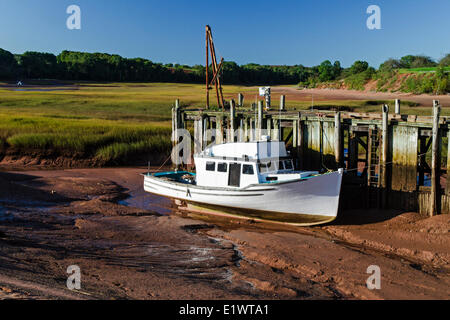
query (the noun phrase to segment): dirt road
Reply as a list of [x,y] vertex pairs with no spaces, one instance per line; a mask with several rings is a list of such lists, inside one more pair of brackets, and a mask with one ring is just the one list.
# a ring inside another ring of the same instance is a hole
[[[446,215],[425,219],[414,213],[384,212],[346,212],[332,225],[305,228],[283,227],[266,224],[212,218],[177,212],[167,199],[146,194],[142,190],[141,168],[108,168],[13,172],[0,172],[0,298],[33,299],[47,298],[56,299],[423,299],[449,299],[450,216]],[[67,269],[71,265],[78,265],[81,271],[81,290],[77,292],[66,289]],[[372,265],[379,266],[381,271],[381,289],[369,290],[366,285],[367,268]]]
[[450,107],[450,95],[430,95],[426,94],[418,95],[407,93],[374,92],[368,91],[347,90],[329,89],[304,89],[300,90],[293,87],[273,87],[271,92],[275,95],[285,94],[287,100],[302,101],[310,101],[313,99],[316,101],[357,100],[391,100],[398,99],[410,101],[418,103],[424,106],[432,106],[432,100],[439,100],[443,107]]

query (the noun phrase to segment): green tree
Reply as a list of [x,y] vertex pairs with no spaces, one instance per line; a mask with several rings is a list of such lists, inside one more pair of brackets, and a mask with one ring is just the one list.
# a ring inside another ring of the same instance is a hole
[[400,63],[402,68],[411,68],[412,63],[414,60],[414,56],[412,55],[408,55],[400,58]]
[[367,70],[369,66],[367,62],[365,61],[360,61],[358,60],[357,62],[356,60],[350,68],[350,74],[357,74],[363,72]]
[[411,69],[412,68],[433,67],[436,66],[436,62],[431,58],[427,56],[415,56],[415,57],[411,65]]
[[399,60],[391,58],[381,64],[379,68],[380,71],[391,71],[394,69],[398,69],[402,67],[402,63]]
[[319,74],[318,76],[320,81],[329,81],[335,79],[335,76],[334,67],[329,60],[325,60],[320,64],[318,68]]
[[447,54],[446,56],[439,61],[439,65],[444,66],[450,66],[450,54]]
[[333,65],[333,69],[334,79],[338,79],[336,78],[340,77],[341,73],[342,73],[342,69],[340,61],[335,61]]
[[43,79],[54,78],[58,77],[59,73],[56,56],[50,53],[30,52],[28,51],[23,54],[19,56],[19,60],[18,63],[25,73],[26,78],[36,78]]
[[240,72],[240,68],[237,64],[237,63],[229,61],[224,61],[222,67],[222,78],[225,84],[226,83],[239,83]]
[[10,52],[0,48],[0,79],[11,79],[15,77],[17,72],[17,66],[18,68],[17,62],[13,54]]
[[401,67],[404,68],[412,68],[431,67],[436,66],[436,62],[434,60],[427,56],[419,55],[406,55],[408,56],[403,56],[400,60]]

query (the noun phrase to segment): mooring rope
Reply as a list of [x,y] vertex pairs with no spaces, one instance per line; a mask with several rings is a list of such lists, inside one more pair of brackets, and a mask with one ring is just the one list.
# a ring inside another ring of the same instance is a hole
[[155,172],[159,172],[160,170],[166,163],[171,157],[171,155],[169,155],[169,156],[157,170],[155,170]]

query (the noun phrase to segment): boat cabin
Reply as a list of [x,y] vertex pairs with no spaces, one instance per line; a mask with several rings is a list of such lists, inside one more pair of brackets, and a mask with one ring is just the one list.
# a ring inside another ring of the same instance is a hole
[[265,136],[262,141],[225,143],[207,148],[198,154],[194,155],[194,159],[196,168],[196,184],[200,186],[221,187],[230,187],[243,188],[252,184],[271,183],[283,181],[297,180],[318,173],[316,172],[303,172],[295,171],[292,159],[288,155],[283,141],[271,141]]

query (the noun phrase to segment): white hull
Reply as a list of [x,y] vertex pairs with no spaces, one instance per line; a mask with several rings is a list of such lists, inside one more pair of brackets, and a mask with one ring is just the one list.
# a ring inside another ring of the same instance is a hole
[[203,187],[164,179],[150,175],[144,175],[144,190],[148,192],[201,205],[232,209],[238,214],[242,211],[243,216],[248,216],[248,212],[256,212],[253,217],[275,221],[282,221],[290,223],[309,224],[323,223],[334,220],[337,216],[342,178],[342,170],[317,176],[306,179],[299,179],[294,181],[257,184],[250,185],[244,188]]

